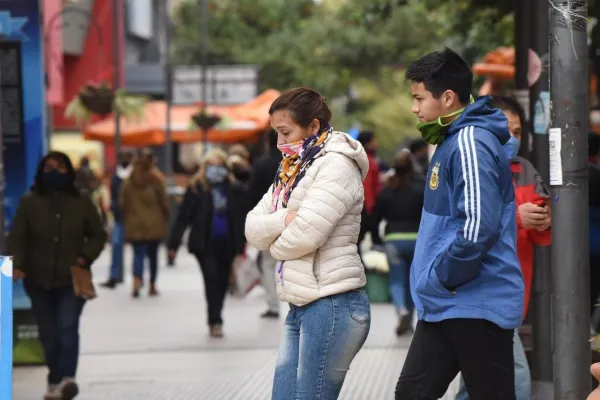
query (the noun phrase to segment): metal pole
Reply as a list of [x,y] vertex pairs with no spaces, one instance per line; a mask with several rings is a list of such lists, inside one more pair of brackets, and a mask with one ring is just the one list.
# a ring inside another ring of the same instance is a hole
[[166,122],[165,131],[166,135],[165,152],[165,157],[166,165],[165,172],[167,176],[167,182],[170,186],[173,182],[173,158],[172,135],[171,123],[172,89],[172,69],[170,60],[171,52],[171,22],[169,12],[169,1],[163,1],[164,6],[163,11],[164,11],[165,41],[165,88],[166,110]]
[[[113,0],[113,49],[114,83],[113,87],[115,91],[121,87],[120,76],[120,22],[121,24],[120,17],[122,14],[120,11],[121,0]],[[121,151],[121,142],[120,119],[120,115],[116,112],[114,113],[115,127],[115,151],[117,157]]]
[[[532,352],[532,394],[539,399],[548,399],[552,397],[553,366],[552,347],[552,285],[550,247],[535,248],[533,286],[531,296]],[[550,98],[549,87],[549,77],[547,68],[542,67],[542,74],[532,87],[530,92],[531,106],[530,113],[532,122],[530,131],[533,141],[533,162],[544,182],[549,183],[549,149],[548,132],[550,116],[549,102]],[[534,52],[543,60],[548,54],[549,36],[549,5],[548,0],[533,0],[532,12],[529,19],[531,27],[531,41]]]
[[[201,100],[203,104],[203,109],[205,109],[208,101],[207,92],[207,75],[208,53],[207,45],[208,43],[208,0],[199,0],[201,9],[201,23],[200,21],[201,33],[200,43],[201,51]],[[203,129],[203,153],[207,153],[208,137],[208,130]]]
[[521,105],[525,112],[525,117],[526,121],[523,121],[523,130],[522,145],[519,153],[524,157],[529,158],[531,152],[529,137],[530,133],[528,128],[530,119],[529,116],[530,100],[529,96],[528,71],[530,40],[531,1],[515,0],[515,67],[516,71],[515,78],[515,96]]
[[587,136],[589,123],[588,90],[587,0],[551,0],[550,37],[551,73],[551,114],[552,128],[549,135],[550,161],[550,183],[552,187],[552,195],[554,244],[552,248],[552,264],[554,303],[553,327],[554,339],[554,400],[586,399],[592,389],[589,368],[591,362],[589,296],[589,262]]

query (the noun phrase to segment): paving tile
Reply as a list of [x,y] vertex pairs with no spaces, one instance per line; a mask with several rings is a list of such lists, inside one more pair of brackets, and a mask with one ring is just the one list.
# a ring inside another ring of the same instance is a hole
[[[162,294],[157,298],[132,299],[129,292],[131,279],[127,278],[125,284],[113,291],[100,289],[100,297],[86,305],[82,322],[81,357],[78,379],[81,387],[81,400],[269,400],[277,347],[283,321],[263,320],[258,317],[266,307],[261,288],[257,289],[244,299],[231,298],[227,300],[224,316],[226,337],[221,340],[212,339],[208,336],[202,278],[195,259],[184,252],[180,252],[177,268],[161,268],[158,285]],[[394,335],[395,313],[390,305],[373,305],[372,328],[367,342],[352,364],[341,395],[340,400],[377,400],[392,399],[396,380],[400,372],[410,341],[409,337],[398,338]],[[19,367],[14,370],[14,400],[40,400],[44,391],[45,367]],[[110,251],[106,250],[94,266],[95,280],[99,283],[107,276]],[[131,266],[131,251],[126,253],[126,265]],[[166,260],[163,252],[160,260]],[[282,304],[282,315],[286,307]]]

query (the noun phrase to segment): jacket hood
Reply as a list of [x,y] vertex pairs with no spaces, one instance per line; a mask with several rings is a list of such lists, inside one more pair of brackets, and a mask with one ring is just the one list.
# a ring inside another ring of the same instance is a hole
[[46,192],[46,188],[44,186],[42,181],[43,169],[45,164],[48,159],[57,159],[62,161],[65,165],[70,180],[67,191],[74,193],[79,193],[75,186],[75,170],[71,161],[69,157],[65,153],[57,151],[51,151],[42,158],[38,164],[36,172],[34,179],[34,183],[31,189],[32,192],[36,192],[42,194]]
[[464,127],[471,126],[482,128],[494,134],[503,146],[509,140],[510,136],[508,128],[508,122],[503,112],[497,108],[493,108],[491,104],[492,100],[492,96],[483,96],[478,98],[475,102],[467,106],[458,118],[449,126],[448,133],[451,135],[458,132]]
[[359,168],[363,180],[366,178],[369,167],[369,163],[366,151],[359,142],[346,133],[334,131],[331,137],[324,147],[325,152],[332,152],[341,154],[355,161]]

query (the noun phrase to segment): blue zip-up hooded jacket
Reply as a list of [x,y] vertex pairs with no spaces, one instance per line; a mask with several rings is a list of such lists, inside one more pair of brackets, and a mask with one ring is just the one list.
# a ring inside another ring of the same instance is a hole
[[521,325],[524,294],[524,285],[516,250],[516,208],[511,170],[503,146],[510,137],[506,118],[500,110],[491,108],[491,97],[482,97],[468,107],[448,128],[448,136],[437,149],[431,161],[425,189],[424,205],[410,277],[412,294],[420,320],[431,322],[460,318],[488,320],[505,329],[513,329]]

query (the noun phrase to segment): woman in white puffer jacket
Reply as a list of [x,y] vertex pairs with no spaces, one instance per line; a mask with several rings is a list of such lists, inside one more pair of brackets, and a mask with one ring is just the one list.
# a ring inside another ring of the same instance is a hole
[[283,93],[272,105],[269,111],[271,124],[278,136],[278,147],[284,156],[274,183],[258,205],[248,214],[246,222],[246,237],[249,243],[263,251],[269,251],[278,262],[276,278],[279,297],[290,305],[276,367],[272,400],[307,399],[336,400],[351,362],[366,340],[370,326],[370,304],[363,288],[366,282],[364,270],[357,248],[364,194],[362,182],[368,170],[368,159],[362,146],[345,133],[333,131],[329,124],[331,112],[321,96],[310,89],[296,88]]

